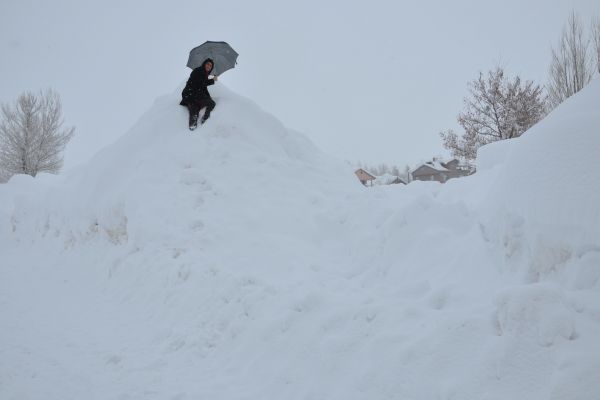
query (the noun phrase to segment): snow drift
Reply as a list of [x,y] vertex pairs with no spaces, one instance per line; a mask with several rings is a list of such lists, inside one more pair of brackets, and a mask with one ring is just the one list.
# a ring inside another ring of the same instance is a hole
[[187,111],[178,105],[179,92],[160,98],[130,131],[79,170],[66,176],[16,177],[0,189],[0,398],[17,399],[499,399],[597,399],[600,392],[600,352],[595,343],[600,334],[600,175],[595,170],[595,158],[600,152],[600,82],[596,81],[520,138],[482,148],[476,175],[439,184],[421,182],[364,189],[355,179],[352,168],[319,152],[303,135],[289,130],[253,103],[216,84],[213,93],[218,105],[210,120],[192,135],[186,128]]

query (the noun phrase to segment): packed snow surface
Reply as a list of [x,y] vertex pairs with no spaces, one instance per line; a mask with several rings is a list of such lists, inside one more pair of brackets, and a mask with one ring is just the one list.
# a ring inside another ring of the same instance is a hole
[[600,147],[600,81],[595,81],[518,139],[485,146],[479,154],[477,174],[443,183],[426,182],[365,188],[357,181],[351,166],[323,154],[303,135],[285,128],[277,119],[219,84],[210,89],[218,105],[209,121],[191,134],[187,128],[187,110],[178,105],[179,91],[159,99],[131,130],[80,169],[63,176],[17,176],[0,188],[0,399],[88,400],[287,399],[401,399],[405,400],[458,399],[596,400],[600,398],[600,179],[597,163]]

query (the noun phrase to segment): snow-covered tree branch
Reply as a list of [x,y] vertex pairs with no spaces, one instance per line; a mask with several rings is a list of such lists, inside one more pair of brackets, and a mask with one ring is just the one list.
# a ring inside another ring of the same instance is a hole
[[59,95],[53,90],[47,90],[36,95],[30,92],[23,93],[13,105],[2,105],[0,119],[0,174],[7,178],[15,174],[27,174],[35,177],[40,172],[58,173],[63,165],[63,153],[65,147],[74,134],[74,127],[63,128],[62,109]]

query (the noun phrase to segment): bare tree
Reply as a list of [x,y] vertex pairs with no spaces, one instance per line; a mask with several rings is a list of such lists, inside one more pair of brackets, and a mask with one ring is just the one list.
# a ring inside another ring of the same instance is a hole
[[569,17],[566,27],[563,30],[557,49],[552,48],[552,60],[549,72],[550,76],[547,88],[550,105],[554,108],[571,96],[579,91],[589,83],[593,75],[593,66],[589,48],[590,41],[584,35],[583,23],[574,10]]
[[600,74],[600,17],[597,16],[593,18],[591,26],[591,32],[593,48],[593,52],[595,56],[596,70],[597,73]]
[[63,152],[65,147],[74,134],[74,127],[63,129],[62,108],[59,95],[54,90],[48,90],[37,95],[30,92],[23,93],[12,106],[3,104],[1,109],[0,122],[0,169],[9,176],[16,174],[27,174],[35,177],[40,172],[58,173],[63,165]]
[[466,160],[472,160],[476,158],[477,150],[481,146],[495,141],[513,138],[519,136],[536,123],[545,115],[546,101],[540,86],[535,84],[531,81],[522,82],[518,76],[511,80],[505,77],[504,70],[499,66],[485,75],[481,72],[478,79],[468,83],[470,95],[464,99],[464,109],[458,116],[458,121],[464,130],[464,134],[460,136],[452,130],[445,131],[440,133],[444,146],[452,152],[453,156]]

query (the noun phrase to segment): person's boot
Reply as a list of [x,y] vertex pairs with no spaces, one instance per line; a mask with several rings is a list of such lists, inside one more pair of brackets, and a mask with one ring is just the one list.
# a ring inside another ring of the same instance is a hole
[[198,116],[199,115],[191,115],[189,121],[189,128],[191,131],[195,130],[197,126]]

